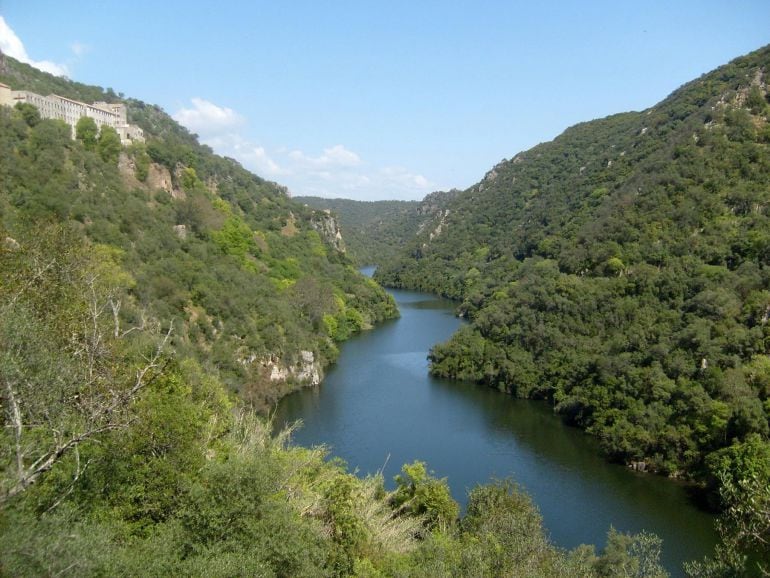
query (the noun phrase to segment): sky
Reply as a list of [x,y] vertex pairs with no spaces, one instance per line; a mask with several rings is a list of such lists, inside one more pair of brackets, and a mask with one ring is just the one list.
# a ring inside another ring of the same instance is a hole
[[501,160],[554,137],[573,124],[621,112],[650,108],[684,83],[734,58],[770,43],[770,0],[562,1],[300,0],[244,1],[110,0],[0,0],[0,50],[40,68],[88,84],[99,85],[160,106],[217,152],[234,158],[262,177],[286,185],[292,194],[372,200],[421,198],[433,191],[469,187]]

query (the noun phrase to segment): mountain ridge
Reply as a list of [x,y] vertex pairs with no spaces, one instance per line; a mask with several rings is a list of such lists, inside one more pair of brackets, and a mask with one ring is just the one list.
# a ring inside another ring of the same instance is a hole
[[767,81],[770,68],[770,47],[765,47],[680,87],[659,104],[640,112],[621,113],[570,127],[557,137],[494,166],[481,181],[458,195],[438,235],[419,234],[399,257],[377,270],[375,278],[385,285],[434,291],[462,301],[460,311],[472,324],[431,352],[431,370],[438,375],[479,381],[521,396],[548,398],[565,418],[598,436],[605,452],[613,459],[671,475],[707,480],[718,457],[755,434],[767,448],[770,402],[763,369],[767,353],[768,259],[770,132]]
[[360,266],[380,264],[392,258],[404,243],[422,230],[432,219],[459,191],[453,190],[446,192],[439,191],[430,194],[420,201],[357,201],[339,198],[332,199],[308,196],[293,196],[294,200],[316,209],[327,210],[338,216],[350,257]]

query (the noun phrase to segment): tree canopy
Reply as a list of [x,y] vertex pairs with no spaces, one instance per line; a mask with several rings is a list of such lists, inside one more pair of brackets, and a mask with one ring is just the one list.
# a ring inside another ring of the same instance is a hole
[[[519,396],[548,399],[565,419],[596,435],[604,452],[613,460],[707,485],[715,479],[708,466],[713,458],[750,441],[768,447],[770,396],[766,378],[770,343],[770,236],[770,98],[767,91],[770,47],[762,48],[682,87],[647,111],[620,114],[573,126],[557,138],[499,163],[478,183],[460,194],[393,259],[378,269],[374,278],[387,285],[432,291],[459,300],[459,312],[472,322],[446,343],[432,348],[431,371],[438,375],[481,382]],[[750,484],[725,481],[732,499],[759,500]],[[760,516],[762,508],[746,509]]]

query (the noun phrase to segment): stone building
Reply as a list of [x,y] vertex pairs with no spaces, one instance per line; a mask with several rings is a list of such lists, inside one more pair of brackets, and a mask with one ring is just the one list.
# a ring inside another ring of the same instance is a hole
[[124,145],[134,142],[144,142],[144,137],[142,129],[127,122],[127,113],[125,104],[119,103],[96,102],[92,104],[87,104],[53,94],[46,96],[27,91],[13,91],[6,85],[0,83],[0,105],[13,106],[19,102],[31,104],[37,108],[42,118],[57,119],[62,120],[71,126],[74,139],[76,125],[80,118],[86,116],[92,118],[100,129],[104,125],[110,126],[115,129]]
[[0,82],[0,105],[9,106],[13,106],[14,104],[13,96],[12,91],[10,87]]

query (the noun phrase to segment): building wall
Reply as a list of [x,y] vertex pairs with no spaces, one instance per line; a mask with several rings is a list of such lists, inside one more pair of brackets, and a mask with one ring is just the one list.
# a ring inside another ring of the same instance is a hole
[[13,98],[13,93],[10,87],[4,84],[0,83],[0,105],[10,106],[14,106],[15,102]]
[[6,88],[10,91],[11,96],[7,105],[12,106],[18,102],[24,102],[34,105],[39,111],[42,118],[57,119],[63,120],[72,127],[73,138],[77,123],[84,115],[93,119],[100,130],[104,124],[116,129],[121,139],[122,144],[130,144],[134,141],[144,142],[144,136],[141,128],[127,123],[127,113],[125,105],[121,103],[115,103],[97,102],[91,105],[52,94],[45,97],[28,91],[12,91],[4,85],[0,85],[0,104],[7,104],[3,99],[7,99]]

